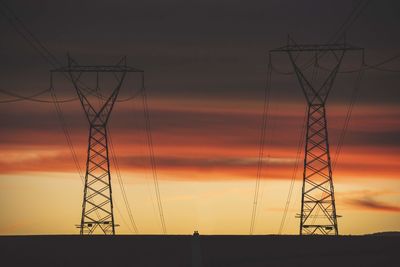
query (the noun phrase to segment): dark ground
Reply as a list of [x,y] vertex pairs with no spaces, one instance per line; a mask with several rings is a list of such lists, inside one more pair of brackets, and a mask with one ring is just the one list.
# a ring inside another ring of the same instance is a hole
[[108,237],[102,236],[0,236],[0,266],[38,266],[43,267],[52,266],[175,266],[219,266],[245,267],[258,266],[400,266],[400,235],[381,235],[328,237],[318,236],[201,236],[197,237],[189,236],[165,236],[153,235],[119,236]]

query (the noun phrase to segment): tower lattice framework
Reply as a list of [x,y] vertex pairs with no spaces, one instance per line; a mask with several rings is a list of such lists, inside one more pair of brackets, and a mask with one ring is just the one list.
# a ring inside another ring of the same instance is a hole
[[[349,50],[361,50],[363,49],[345,44],[309,45],[287,44],[289,45],[276,49],[270,51],[273,52],[284,52],[288,54],[298,80],[307,102],[307,114],[305,144],[304,164],[302,188],[300,220],[300,235],[339,235],[335,200],[333,180],[328,133],[326,102],[342,62],[345,52]],[[318,85],[311,79],[305,75],[304,70],[307,66],[300,66],[296,61],[298,55],[303,52],[312,53],[317,60],[329,53],[334,60],[334,65],[322,82]]]
[[[125,57],[116,65],[105,65],[97,66],[79,65],[68,56],[68,66],[51,71],[54,72],[61,72],[68,75],[74,87],[86,116],[89,126],[89,133],[85,177],[81,221],[79,226],[81,235],[90,235],[95,234],[114,235],[116,225],[114,220],[110,165],[107,126],[110,116],[127,73],[132,72],[144,72],[126,65]],[[109,93],[109,95],[102,94],[99,90],[99,76],[106,73],[113,75],[115,79],[116,84]],[[96,88],[89,88],[81,79],[83,75],[89,73],[95,74],[96,80]]]

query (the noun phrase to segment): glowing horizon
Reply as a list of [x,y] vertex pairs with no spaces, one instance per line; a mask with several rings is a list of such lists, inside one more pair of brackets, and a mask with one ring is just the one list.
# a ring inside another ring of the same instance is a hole
[[[168,233],[189,234],[196,230],[204,234],[247,234],[249,228],[258,152],[259,121],[261,116],[259,106],[245,103],[242,109],[240,103],[209,103],[205,108],[195,101],[191,104],[175,100],[168,106],[168,100],[155,100],[151,105],[154,147]],[[3,203],[7,199],[11,206],[3,208],[4,219],[0,226],[0,234],[78,233],[73,226],[79,222],[83,187],[56,119],[50,120],[46,114],[51,106],[40,110],[33,104],[24,106],[24,111],[37,118],[43,127],[20,126],[10,127],[2,133],[0,165],[2,170],[0,188],[8,190],[1,196]],[[343,216],[339,221],[340,234],[356,234],[397,230],[400,213],[399,201],[400,197],[398,174],[399,149],[389,145],[380,144],[373,135],[399,131],[400,113],[395,107],[370,107],[361,105],[355,110],[343,149],[333,175],[336,195],[338,213]],[[262,193],[257,217],[255,234],[275,234],[278,230],[296,158],[296,151],[300,134],[304,106],[287,103],[276,103],[272,106],[271,119],[274,126],[268,138],[262,181]],[[122,106],[112,115],[110,128],[120,167],[140,233],[160,233],[159,220],[154,201],[154,194],[143,130],[140,126],[140,112],[128,106]],[[79,118],[80,107],[75,104],[66,109],[66,117],[72,125],[70,129],[81,168],[85,163],[87,127],[83,118]],[[298,219],[293,219],[299,208],[302,154],[284,233],[298,234]],[[333,159],[337,139],[345,113],[343,106],[333,104],[328,106],[329,128]],[[115,178],[115,168],[111,165],[113,181],[116,223],[121,224],[116,233],[129,233],[128,219]],[[375,220],[377,213],[381,219],[379,224]],[[289,108],[273,109],[286,104]],[[126,125],[125,120],[130,121],[133,127]],[[130,120],[133,115],[137,121]],[[367,219],[370,223],[362,224]]]

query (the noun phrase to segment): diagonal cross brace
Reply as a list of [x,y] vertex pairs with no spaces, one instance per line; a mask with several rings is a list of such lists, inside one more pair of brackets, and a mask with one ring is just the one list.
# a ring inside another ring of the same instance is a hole
[[337,63],[323,83],[320,88],[316,90],[314,87],[305,76],[296,62],[293,56],[292,52],[289,51],[288,54],[303,92],[309,105],[318,104],[325,105],[328,96],[332,88],[335,79],[339,69],[345,53],[343,50],[341,54],[337,59]]
[[127,73],[122,73],[122,74],[116,87],[108,98],[102,106],[99,111],[96,111],[94,107],[90,103],[82,88],[80,88],[78,83],[81,75],[75,77],[73,72],[69,72],[70,76],[83,108],[90,125],[101,125],[103,126],[107,124],[109,118],[119,92],[125,77]]

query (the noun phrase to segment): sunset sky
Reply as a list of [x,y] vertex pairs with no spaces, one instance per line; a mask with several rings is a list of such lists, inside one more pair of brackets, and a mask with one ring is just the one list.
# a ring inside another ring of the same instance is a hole
[[[300,43],[325,43],[345,20],[357,1],[338,0],[312,1],[279,0],[271,1],[180,1],[149,0],[140,2],[132,1],[30,1],[6,1],[24,23],[64,63],[67,51],[81,64],[113,64],[126,54],[129,65],[144,70],[160,189],[168,234],[189,234],[196,230],[204,234],[249,234],[257,165],[268,50],[286,45],[286,37],[288,33]],[[20,102],[0,104],[0,234],[77,234],[76,224],[80,222],[83,186],[74,164],[54,108],[51,103]],[[360,92],[333,175],[340,234],[358,234],[400,230],[400,73],[368,70],[363,77]],[[271,83],[270,112],[255,234],[274,234],[278,232],[296,159],[296,153],[304,118],[306,103],[295,76],[273,74]],[[111,116],[109,127],[130,204],[140,233],[161,233],[146,141],[142,105],[140,98],[127,102],[117,103]],[[27,95],[49,88],[49,66],[15,31],[6,19],[0,16],[1,39],[0,44],[0,89]],[[398,34],[400,2],[392,0],[371,2],[348,32],[347,42],[365,48],[366,64],[375,64],[399,53],[400,38]],[[334,158],[357,74],[338,74],[327,107],[331,157]],[[88,125],[79,101],[61,105],[81,166],[84,166],[87,149]],[[300,163],[283,234],[298,234],[299,222],[295,217],[300,209],[302,167]],[[117,233],[132,234],[119,185],[114,178],[113,187]],[[59,76],[55,81],[56,93],[60,99],[75,96],[73,86]],[[126,80],[121,92],[121,99],[139,90],[137,75]],[[352,53],[343,61],[342,70],[356,69],[361,60],[359,54]],[[292,71],[287,55],[273,56],[273,64],[281,70]],[[400,69],[400,59],[384,66],[389,69]],[[0,101],[13,98],[0,93]],[[42,99],[51,100],[50,95],[43,95]],[[111,166],[113,179],[116,170]]]

